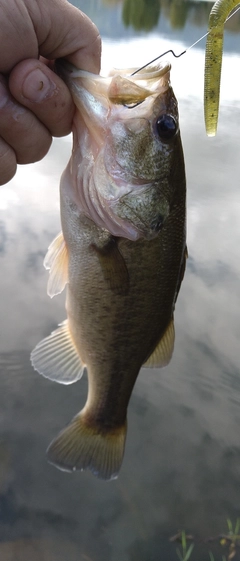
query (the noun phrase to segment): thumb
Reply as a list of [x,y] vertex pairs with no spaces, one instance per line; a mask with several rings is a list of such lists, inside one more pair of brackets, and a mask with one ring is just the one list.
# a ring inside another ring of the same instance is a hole
[[39,3],[40,17],[38,13],[37,21],[33,21],[36,32],[38,38],[39,50],[40,55],[49,59],[55,59],[64,57],[77,67],[94,73],[98,73],[100,69],[101,43],[99,32],[96,26],[85,14],[65,0],[43,0]]

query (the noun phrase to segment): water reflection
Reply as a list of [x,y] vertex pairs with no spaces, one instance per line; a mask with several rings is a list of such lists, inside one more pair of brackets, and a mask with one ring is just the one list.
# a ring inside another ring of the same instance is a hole
[[[240,67],[239,47],[227,33],[226,43],[231,51],[224,59],[220,120],[217,137],[209,140],[205,134],[202,102],[204,50],[194,50],[173,65],[172,78],[180,106],[181,126],[188,180],[188,238],[189,258],[185,277],[175,314],[176,342],[173,359],[167,369],[141,372],[129,406],[129,430],[124,462],[119,480],[110,484],[96,480],[88,473],[70,475],[59,472],[46,462],[45,449],[51,439],[84,403],[87,390],[85,378],[73,387],[65,388],[43,379],[32,371],[28,353],[38,341],[49,333],[65,316],[63,299],[59,297],[50,302],[46,294],[47,275],[41,264],[47,247],[59,229],[58,187],[60,174],[69,157],[70,139],[55,141],[48,157],[38,165],[21,167],[11,184],[0,188],[0,315],[0,425],[0,559],[15,561],[56,561],[120,561],[176,561],[175,544],[170,544],[168,538],[183,527],[200,539],[225,531],[227,516],[235,520],[239,516],[240,494],[240,394],[239,353],[240,265],[239,132],[240,104],[238,78],[235,69]],[[170,33],[167,25],[157,35],[127,40],[112,43],[106,31],[103,52],[103,69],[107,71],[111,66],[137,65],[161,50],[161,37]],[[225,551],[214,551],[214,545],[197,542],[192,559],[202,561],[209,558],[209,548],[214,552],[216,561],[221,559]],[[102,10],[102,22],[106,15],[100,2],[86,2],[86,8],[96,22]],[[177,48],[188,45],[196,30],[191,30],[190,35],[169,46]],[[115,6],[116,28],[123,30],[121,19],[122,3]],[[113,13],[110,9],[106,28],[113,34]]]
[[126,27],[131,26],[136,30],[140,30],[149,31],[153,29],[158,23],[160,15],[160,4],[159,0],[138,0],[137,2],[134,0],[124,0],[123,4],[122,15],[123,22]]
[[[130,27],[136,33],[158,29],[168,33],[172,30],[175,31],[184,30],[188,25],[188,35],[190,30],[189,25],[194,28],[207,27],[209,15],[213,2],[204,0],[104,0],[100,2],[84,0],[73,0],[72,3],[84,11],[91,17],[92,17],[100,30],[101,34],[113,35],[113,28],[115,36],[120,36],[124,31],[124,27]],[[238,13],[226,23],[226,29],[234,33],[239,32],[240,26],[240,14]],[[195,40],[199,37],[195,36]]]

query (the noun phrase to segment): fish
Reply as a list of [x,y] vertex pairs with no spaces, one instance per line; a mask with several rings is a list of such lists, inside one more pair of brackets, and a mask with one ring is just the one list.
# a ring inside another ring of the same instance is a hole
[[217,0],[212,7],[209,17],[208,33],[207,37],[205,55],[204,91],[204,112],[206,132],[208,136],[215,136],[217,130],[219,107],[220,90],[223,47],[224,24],[232,10],[239,5],[239,0]]
[[57,70],[70,89],[76,108],[73,125],[73,148],[71,158],[61,178],[60,186],[61,232],[50,245],[44,263],[49,272],[48,293],[51,298],[67,288],[66,301],[67,319],[49,336],[39,343],[31,353],[32,366],[44,377],[62,384],[70,384],[79,380],[86,369],[88,378],[88,393],[85,406],[48,446],[47,455],[49,462],[64,471],[89,470],[101,480],[117,479],[123,459],[127,428],[127,407],[141,367],[162,367],[168,365],[173,352],[175,332],[173,315],[176,301],[184,275],[186,258],[186,182],[184,160],[179,127],[178,105],[170,83],[170,66],[167,62],[143,70],[131,77],[132,69],[113,71],[109,77],[98,76],[76,68],[61,60]]

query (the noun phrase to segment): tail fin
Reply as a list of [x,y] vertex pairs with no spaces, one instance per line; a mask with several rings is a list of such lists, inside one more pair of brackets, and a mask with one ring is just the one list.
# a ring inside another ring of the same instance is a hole
[[117,478],[121,466],[124,453],[127,423],[116,429],[108,430],[107,432],[87,424],[82,413],[78,413],[73,419],[69,425],[52,441],[47,450],[48,460],[57,467],[65,471],[72,471],[89,469],[93,474],[99,478],[107,480]]

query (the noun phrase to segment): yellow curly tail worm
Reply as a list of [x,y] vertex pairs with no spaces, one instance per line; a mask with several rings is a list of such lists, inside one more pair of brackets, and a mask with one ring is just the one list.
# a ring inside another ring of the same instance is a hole
[[218,118],[219,105],[220,87],[223,44],[223,40],[224,24],[229,14],[236,6],[240,4],[239,0],[217,0],[214,5],[210,13],[209,20],[209,31],[206,44],[205,67],[204,92],[204,105],[205,123],[206,131],[208,136],[213,136],[216,134]]

